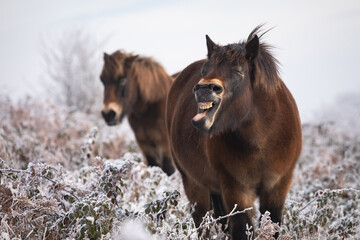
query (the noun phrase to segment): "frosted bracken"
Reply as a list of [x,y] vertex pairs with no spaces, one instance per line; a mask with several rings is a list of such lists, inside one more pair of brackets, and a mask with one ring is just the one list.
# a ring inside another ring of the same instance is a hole
[[[73,112],[65,107],[58,107],[50,102],[38,103],[32,99],[27,99],[15,104],[11,102],[4,96],[0,96],[0,239],[184,239],[230,239],[213,217],[212,212],[208,212],[201,226],[196,228],[190,214],[192,208],[189,204],[183,189],[179,172],[169,177],[158,167],[149,168],[145,165],[135,143],[130,141],[127,135],[112,128],[106,127],[98,117],[89,113]],[[296,169],[291,190],[287,198],[282,226],[271,222],[269,212],[263,215],[260,223],[255,225],[255,239],[272,239],[275,232],[280,232],[280,239],[360,239],[360,132],[352,131],[332,119],[331,123],[327,121],[303,125],[303,151]],[[352,118],[348,123],[360,120]]]

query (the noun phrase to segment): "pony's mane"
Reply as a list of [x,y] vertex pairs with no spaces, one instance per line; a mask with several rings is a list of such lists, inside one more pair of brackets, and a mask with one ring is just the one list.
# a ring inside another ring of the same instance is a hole
[[[273,55],[271,52],[272,46],[266,43],[261,41],[262,36],[272,29],[266,30],[267,31],[262,30],[263,25],[258,25],[249,35],[247,41],[250,41],[256,34],[259,38],[260,42],[258,56],[256,57],[254,62],[258,79],[258,81],[254,84],[259,84],[267,90],[272,93],[276,91],[281,85],[281,81],[279,75],[279,63],[277,59]],[[243,43],[245,47],[246,43]]]
[[[137,56],[131,65],[130,74],[138,86],[141,97],[147,102],[155,102],[165,97],[172,83],[173,78],[169,76],[162,66],[156,61],[149,57]],[[114,58],[117,64],[110,64],[110,69],[115,67],[118,69],[111,69],[118,72],[122,75],[125,71],[125,64],[126,58],[130,57],[134,57],[135,55],[131,53],[126,53],[120,50],[118,50],[112,54],[113,60]]]
[[143,57],[139,56],[133,61],[131,68],[131,74],[133,78],[135,78],[139,88],[140,93],[143,99],[148,102],[155,102],[165,97],[166,97],[167,93],[171,86],[173,79],[167,73],[163,67],[156,61],[149,57]]
[[266,43],[261,41],[264,34],[271,30],[263,31],[262,29],[263,25],[259,25],[250,33],[247,40],[239,43],[229,44],[221,47],[214,51],[214,56],[211,56],[212,59],[213,57],[218,64],[224,61],[237,62],[244,58],[244,50],[246,43],[253,39],[256,34],[259,38],[259,47],[258,54],[253,63],[255,67],[254,72],[256,78],[255,85],[260,87],[271,93],[275,92],[281,84],[281,81],[279,75],[279,63],[277,59],[273,56],[271,52],[272,46]]
[[113,76],[115,73],[119,73],[122,76],[125,70],[124,62],[126,58],[131,56],[131,54],[126,53],[120,50],[117,50],[117,51],[113,53],[110,55],[105,55],[105,65],[104,65],[102,74],[109,76]]

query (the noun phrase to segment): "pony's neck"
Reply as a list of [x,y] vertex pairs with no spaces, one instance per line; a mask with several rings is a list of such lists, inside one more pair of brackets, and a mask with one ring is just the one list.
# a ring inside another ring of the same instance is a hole
[[132,117],[132,118],[136,118],[139,119],[145,117],[143,116],[152,115],[156,113],[154,112],[158,112],[161,107],[164,109],[165,109],[165,103],[164,99],[154,102],[149,102],[140,97],[138,97],[138,98],[132,109],[131,113],[128,115]]
[[[251,111],[246,119],[238,125],[237,130],[236,128],[237,133],[242,135],[254,144],[260,146],[265,142],[271,137],[272,127],[277,120],[279,109],[279,105],[278,98],[276,93],[267,94],[265,90],[263,89],[253,95],[254,99],[253,102],[253,106],[251,109]],[[268,104],[264,104],[265,101]]]

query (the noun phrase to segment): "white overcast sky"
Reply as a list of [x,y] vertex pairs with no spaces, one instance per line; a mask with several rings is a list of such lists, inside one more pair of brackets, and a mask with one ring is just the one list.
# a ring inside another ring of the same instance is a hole
[[[49,36],[61,36],[62,32],[77,28],[86,29],[95,39],[102,40],[107,39],[104,49],[98,49],[110,53],[118,49],[122,49],[154,58],[160,62],[170,74],[178,71],[194,61],[206,57],[205,33],[209,35],[214,41],[220,44],[233,43],[245,39],[253,28],[259,24],[266,23],[267,28],[275,27],[263,39],[277,48],[273,51],[281,64],[281,77],[295,97],[303,120],[311,119],[315,112],[323,106],[334,101],[338,95],[348,92],[360,94],[360,83],[359,79],[360,61],[360,0],[341,0],[267,1],[245,0],[241,1],[219,0],[215,1],[195,0],[178,1],[162,0],[151,1],[137,0],[109,0],[105,1],[85,0],[10,0],[0,0],[0,90],[16,98],[29,94],[40,94],[42,83],[40,79],[45,70],[40,53],[42,41]],[[99,54],[99,66],[102,66],[102,58]]]

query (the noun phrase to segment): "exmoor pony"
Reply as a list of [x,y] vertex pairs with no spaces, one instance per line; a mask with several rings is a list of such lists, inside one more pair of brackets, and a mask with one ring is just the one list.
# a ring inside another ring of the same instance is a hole
[[121,51],[117,51],[110,55],[104,52],[104,66],[100,78],[104,86],[104,107],[101,113],[107,124],[111,126],[120,123],[126,115],[131,127],[134,132],[137,143],[141,150],[148,165],[153,166],[160,166],[165,173],[170,175],[174,172],[174,168],[170,159],[170,155],[167,135],[165,123],[165,113],[166,97],[171,85],[173,81],[172,77],[168,75],[162,66],[151,58],[138,56]]
[[[277,62],[269,50],[270,46],[260,41],[261,26],[257,26],[250,34],[247,41],[221,46],[216,44],[206,35],[208,53],[207,58],[193,63],[183,70],[174,82],[169,92],[166,113],[166,119],[171,151],[174,162],[181,175],[186,194],[191,203],[196,203],[193,215],[196,225],[200,224],[205,213],[213,207],[216,216],[228,214],[237,203],[237,211],[253,206],[255,199],[259,197],[261,214],[269,210],[273,222],[281,223],[283,206],[290,187],[294,168],[300,154],[302,145],[301,124],[296,104],[291,94],[279,76]],[[246,239],[246,224],[251,225],[252,211],[230,216],[229,229],[233,239]]]

